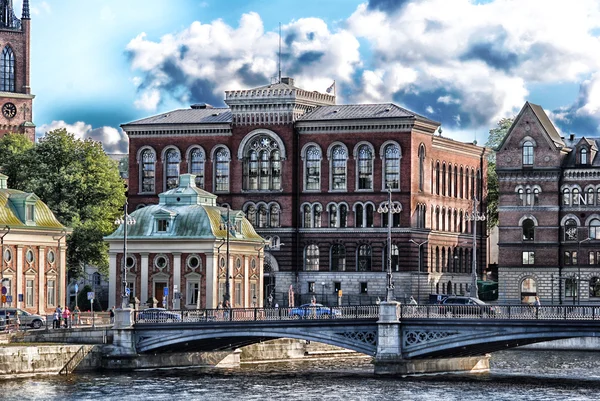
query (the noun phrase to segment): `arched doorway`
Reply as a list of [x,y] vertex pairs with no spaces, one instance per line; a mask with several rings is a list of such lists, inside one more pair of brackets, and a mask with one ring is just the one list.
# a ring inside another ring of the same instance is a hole
[[530,277],[526,277],[521,283],[520,288],[520,297],[522,303],[533,303],[537,294],[537,285],[536,280]]

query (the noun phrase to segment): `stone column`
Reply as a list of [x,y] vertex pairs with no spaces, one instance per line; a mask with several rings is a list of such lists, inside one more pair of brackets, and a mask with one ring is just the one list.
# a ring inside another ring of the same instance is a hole
[[38,250],[38,308],[37,313],[40,314],[45,315],[45,297],[44,293],[45,285],[45,246],[40,246]]
[[[255,307],[252,304],[253,301],[249,290],[250,288],[249,271],[250,273],[249,264],[251,259],[246,257],[244,259],[243,273],[244,277],[243,285],[244,289],[243,300],[243,308]],[[258,303],[258,298],[257,301]]]
[[140,254],[141,256],[141,276],[140,289],[141,287],[140,294],[140,302],[142,306],[147,306],[148,298],[148,269],[149,253],[145,252]]
[[16,286],[15,297],[16,295],[15,303],[17,308],[22,308],[21,301],[19,301],[19,294],[23,294],[23,245],[17,245],[16,266]]
[[111,308],[116,305],[116,296],[117,264],[117,253],[112,250],[109,254],[109,297],[108,301],[109,303],[108,307]]
[[62,306],[66,305],[67,298],[66,289],[66,282],[67,278],[66,269],[66,240],[64,237],[60,240],[61,246],[59,251],[60,255],[60,259],[58,287],[59,292],[58,299],[58,303],[62,305]]
[[213,254],[206,254],[206,265],[205,269],[206,273],[205,282],[206,287],[204,292],[206,299],[206,308],[211,309],[216,308],[217,302],[216,297],[217,293],[216,289],[218,285],[218,280],[216,280],[217,275],[216,273],[217,269],[216,260]]
[[172,294],[173,298],[173,309],[177,310],[180,309],[180,299],[176,297],[176,292],[181,292],[181,253],[177,252],[173,252],[173,290]]

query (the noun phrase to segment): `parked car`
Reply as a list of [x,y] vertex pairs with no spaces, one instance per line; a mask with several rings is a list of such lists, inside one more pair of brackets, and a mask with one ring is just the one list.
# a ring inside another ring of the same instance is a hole
[[497,312],[496,307],[489,305],[477,298],[464,296],[448,296],[441,301],[441,313],[465,316],[471,315],[486,316],[495,316]]
[[298,307],[291,308],[289,314],[290,317],[301,318],[329,317],[334,318],[342,315],[341,310],[334,308],[330,308],[321,304],[312,304],[304,304]]
[[181,315],[175,312],[169,311],[164,308],[149,308],[138,312],[137,317],[137,321],[140,322],[156,323],[165,322],[178,322],[182,320]]
[[43,316],[31,313],[21,309],[15,308],[2,308],[0,311],[0,327],[4,327],[6,323],[6,318],[8,313],[10,316],[10,324],[14,324],[14,320],[16,315],[18,315],[21,326],[28,326],[37,329],[41,328],[46,322],[46,318]]

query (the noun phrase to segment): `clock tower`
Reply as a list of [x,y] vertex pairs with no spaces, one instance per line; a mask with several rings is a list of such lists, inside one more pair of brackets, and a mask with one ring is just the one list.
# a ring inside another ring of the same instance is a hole
[[35,138],[35,126],[32,121],[32,104],[34,97],[30,92],[30,23],[29,0],[23,0],[22,16],[19,20],[14,13],[13,0],[0,0],[0,138],[8,133],[19,133],[28,137],[33,142]]

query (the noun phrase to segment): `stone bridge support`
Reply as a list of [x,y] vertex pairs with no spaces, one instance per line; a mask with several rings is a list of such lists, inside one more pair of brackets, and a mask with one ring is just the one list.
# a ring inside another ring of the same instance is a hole
[[396,302],[381,302],[378,325],[377,353],[374,360],[374,372],[378,375],[408,375],[432,373],[462,372],[477,373],[489,371],[489,363],[490,355],[450,358],[404,359],[403,354],[403,346],[402,323],[399,319],[400,304]]

